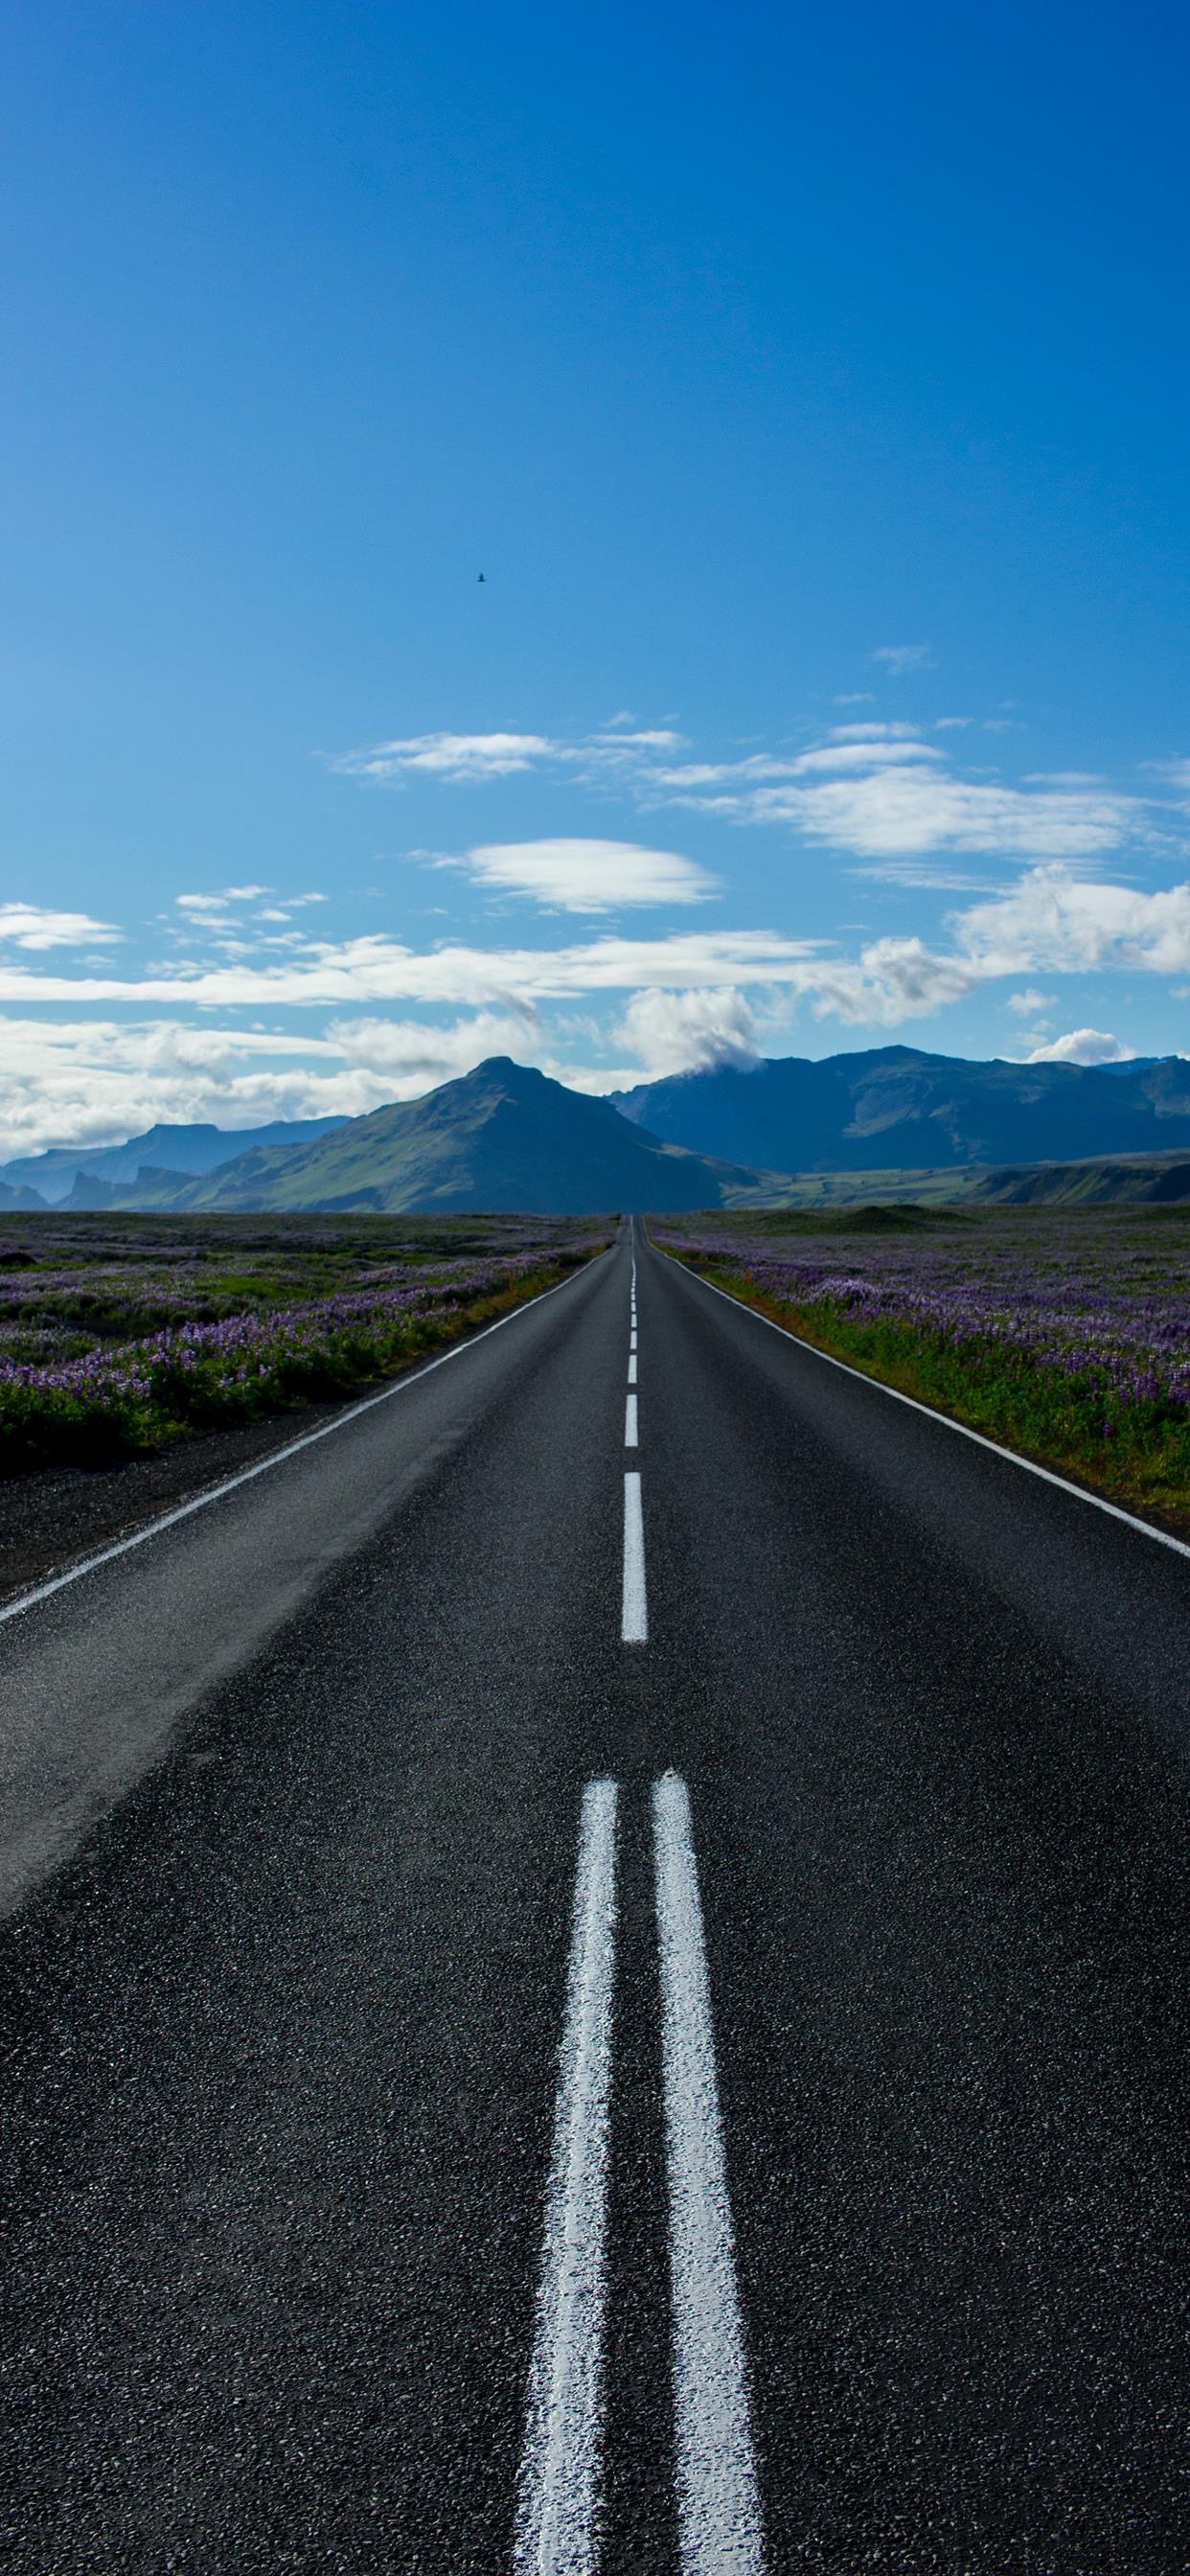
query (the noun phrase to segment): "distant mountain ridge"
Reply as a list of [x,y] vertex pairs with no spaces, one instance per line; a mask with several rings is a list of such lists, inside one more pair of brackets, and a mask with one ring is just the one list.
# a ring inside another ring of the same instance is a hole
[[[110,1188],[136,1182],[139,1171],[147,1166],[177,1174],[196,1175],[210,1171],[254,1148],[311,1141],[350,1122],[343,1116],[274,1122],[252,1129],[225,1130],[209,1123],[157,1125],[119,1144],[107,1147],[62,1146],[0,1165],[0,1188],[35,1190],[42,1205],[59,1205],[70,1197],[80,1173]],[[95,1204],[111,1204],[111,1198],[99,1198]]]
[[763,1174],[720,1164],[660,1142],[599,1098],[578,1092],[508,1058],[490,1058],[468,1074],[410,1102],[390,1105],[348,1123],[347,1128],[307,1146],[259,1148],[187,1187],[171,1200],[174,1208],[211,1210],[298,1210],[582,1213],[616,1209],[687,1209],[722,1204],[729,1195],[763,1186]]
[[645,1084],[611,1096],[621,1113],[668,1141],[705,1154],[785,1173],[1020,1164],[1190,1148],[1190,1062],[1180,1056],[1095,1068],[1055,1063],[1023,1065],[1004,1060],[970,1061],[897,1046],[821,1059],[764,1058],[752,1069],[729,1065]]
[[[281,1122],[251,1131],[159,1125],[120,1145],[94,1151],[65,1147],[0,1167],[0,1211],[35,1212],[51,1203],[65,1210],[480,1212],[570,1213],[805,1203],[829,1173],[849,1200],[853,1172],[868,1196],[896,1194],[897,1178],[932,1199],[1004,1196],[1018,1203],[1066,1196],[1180,1199],[1190,1161],[1190,1064],[1180,1056],[1099,1067],[974,1062],[894,1046],[814,1061],[790,1058],[679,1076],[606,1099],[579,1092],[509,1058],[494,1058],[413,1101],[391,1104],[360,1117]],[[48,1188],[40,1198],[30,1180],[39,1170]]]

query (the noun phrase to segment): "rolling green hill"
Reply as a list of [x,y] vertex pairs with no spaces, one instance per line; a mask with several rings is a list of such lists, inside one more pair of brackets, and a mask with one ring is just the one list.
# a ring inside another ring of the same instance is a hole
[[998,1170],[982,1176],[970,1194],[972,1203],[1003,1205],[1082,1205],[1121,1203],[1139,1205],[1170,1206],[1190,1204],[1190,1154],[1183,1152],[1164,1155],[1101,1157],[1061,1163],[1046,1163]]

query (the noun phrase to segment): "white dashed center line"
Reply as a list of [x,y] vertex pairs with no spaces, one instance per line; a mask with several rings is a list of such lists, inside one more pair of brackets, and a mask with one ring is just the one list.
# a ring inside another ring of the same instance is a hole
[[567,1996],[526,2432],[520,2479],[514,2565],[517,2576],[592,2576],[596,2563],[595,2516],[602,2424],[602,2350],[605,2285],[605,2232],[615,1920],[616,1783],[605,1779],[589,1783],[583,1794]]
[[661,1953],[664,2086],[669,2178],[671,2275],[682,2576],[762,2576],[764,2561],[761,2517],[746,2382],[743,2333],[735,2276],[734,2247],[717,2087],[704,1932],[686,1784],[672,1771],[656,1784],[653,1794],[656,1901]]
[[626,1398],[624,1443],[626,1447],[634,1448],[638,1446],[637,1396],[630,1393]]
[[648,1637],[643,1522],[640,1475],[638,1471],[626,1471],[624,1479],[624,1522],[622,1620],[622,1641],[626,1643],[644,1643]]
[[628,1362],[628,1384],[633,1385],[637,1384],[638,1362],[638,1356],[635,1351],[631,1351]]

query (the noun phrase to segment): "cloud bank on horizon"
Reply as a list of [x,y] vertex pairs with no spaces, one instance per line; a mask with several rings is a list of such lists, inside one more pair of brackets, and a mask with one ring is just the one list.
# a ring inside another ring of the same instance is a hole
[[[996,1052],[1036,1062],[1111,1063],[1140,1051],[1085,1010],[1094,993],[1160,987],[1181,1003],[1190,971],[1190,880],[1186,876],[1189,764],[1171,760],[1126,786],[1099,776],[1030,770],[1009,780],[998,762],[956,759],[955,743],[1000,721],[944,715],[928,723],[870,716],[822,725],[795,742],[705,758],[675,726],[621,717],[574,738],[513,729],[400,736],[331,759],[333,774],[371,789],[496,800],[518,836],[409,850],[353,921],[341,894],[251,881],[179,891],[163,915],[124,924],[18,900],[0,906],[0,1152],[10,1157],[56,1141],[108,1141],[165,1117],[247,1126],[268,1117],[360,1112],[421,1091],[503,1051],[594,1091],[722,1062],[907,1038],[950,1052]],[[856,924],[855,907],[869,889],[928,912],[923,928]],[[527,788],[566,808],[568,829],[523,836]],[[465,922],[415,940],[402,916],[442,917],[432,894],[455,889]],[[981,1049],[964,1038],[963,1012],[989,1004],[1001,1014],[1002,1041]],[[882,648],[876,658],[902,680],[928,666],[926,647]],[[634,837],[575,828],[590,805],[625,817]],[[714,845],[714,864],[680,846],[690,825]],[[1075,1010],[1034,983],[1069,983]],[[765,857],[741,890],[740,854]],[[824,898],[851,920],[823,926]]]

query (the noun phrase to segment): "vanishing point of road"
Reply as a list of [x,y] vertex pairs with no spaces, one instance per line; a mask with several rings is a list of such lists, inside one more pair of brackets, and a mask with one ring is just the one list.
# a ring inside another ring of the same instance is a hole
[[639,1222],[571,1281],[189,1510],[0,1613],[0,2164],[5,2236],[0,2304],[0,2565],[21,2576],[785,2576],[1183,2576],[1190,2565],[1187,1772],[1190,1562],[1183,1552],[822,1360],[652,1250]]

